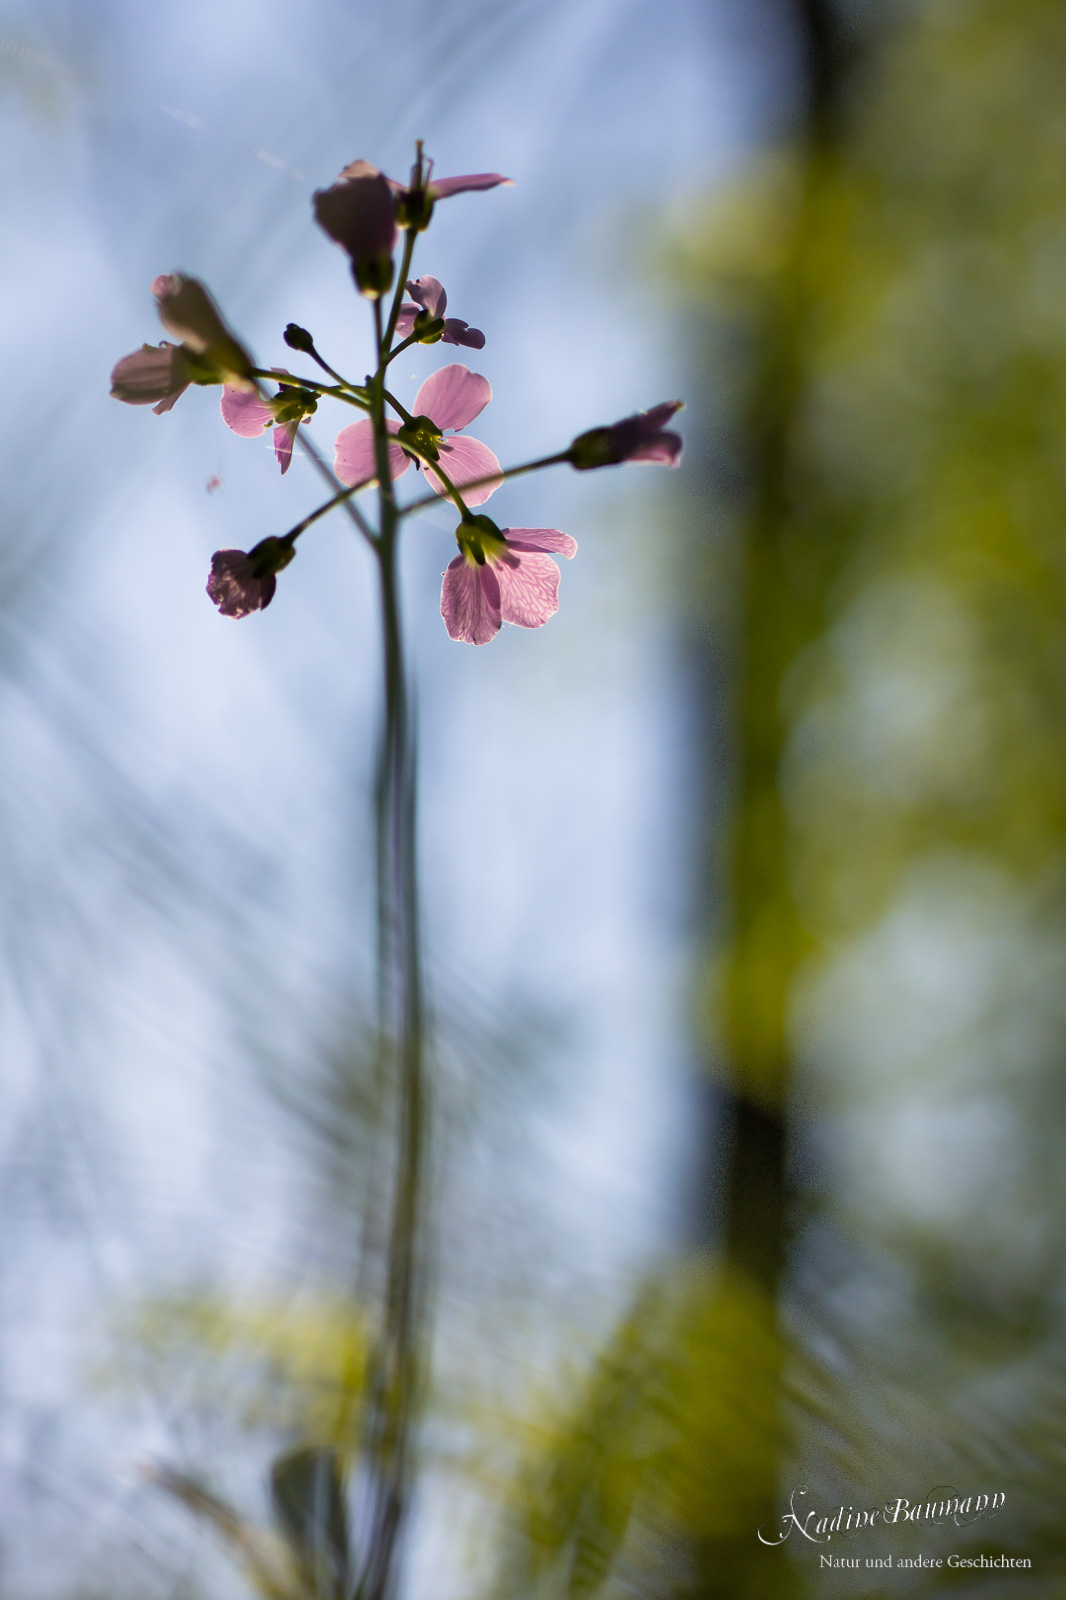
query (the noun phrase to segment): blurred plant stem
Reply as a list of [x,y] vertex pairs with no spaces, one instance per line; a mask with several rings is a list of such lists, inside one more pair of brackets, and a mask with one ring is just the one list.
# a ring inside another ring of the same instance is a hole
[[[383,361],[371,390],[380,511],[379,533],[375,543],[381,603],[384,701],[375,786],[378,941],[379,1048],[384,1062],[395,1070],[397,1086],[397,1147],[388,1245],[383,1326],[370,1364],[367,1418],[367,1458],[371,1481],[371,1517],[368,1547],[358,1592],[360,1600],[383,1600],[392,1591],[396,1555],[409,1503],[412,1468],[412,1433],[421,1373],[422,1231],[427,1099],[425,1067],[425,1023],[416,840],[416,737],[405,658],[397,572],[399,521],[389,465]],[[383,347],[380,300],[374,306],[379,350]]]

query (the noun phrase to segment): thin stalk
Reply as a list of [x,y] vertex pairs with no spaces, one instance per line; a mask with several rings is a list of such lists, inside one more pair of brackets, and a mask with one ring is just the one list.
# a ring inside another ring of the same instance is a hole
[[[488,484],[495,484],[536,470],[570,461],[569,450],[538,459],[462,484],[463,492]],[[401,519],[414,512],[440,503],[440,495],[430,494],[397,509],[397,515]],[[437,465],[430,463],[431,469],[444,479]]]
[[355,406],[364,411],[369,409],[369,402],[363,397],[359,386],[351,385],[342,380],[336,385],[327,385],[316,379],[296,376],[286,371],[278,371],[263,369],[253,369],[252,375],[258,379],[285,384],[310,390],[321,395],[337,399]]
[[406,285],[412,262],[417,236],[416,229],[408,227],[405,232],[404,244],[401,265],[385,334],[381,336],[379,302],[375,302],[375,309],[377,317],[379,368],[383,369],[387,362],[389,347],[393,338]]
[[[321,477],[334,489],[338,487],[339,481],[313,443],[306,435],[306,430],[302,427],[297,430],[297,441],[305,454]],[[375,534],[357,506],[349,499],[344,499],[341,503],[344,511],[366,541],[372,546],[376,546]]]
[[387,389],[383,389],[382,392],[384,398],[393,408],[401,418],[405,425],[410,425],[414,420],[412,415]]
[[[420,1380],[421,1244],[426,1126],[425,1035],[416,851],[415,746],[398,595],[397,546],[399,519],[389,470],[382,357],[371,391],[380,516],[377,552],[382,615],[384,710],[375,791],[377,822],[380,1032],[383,1041],[394,1040],[398,1076],[397,1161],[389,1238],[384,1323],[371,1374],[369,1453],[373,1490],[369,1548],[358,1592],[360,1600],[387,1600],[393,1588],[397,1553],[410,1502],[412,1435]],[[379,351],[385,348],[380,301],[373,306]]]
[[420,342],[419,334],[413,333],[405,339],[388,353],[384,359],[385,365],[390,364],[396,357],[415,344]]
[[284,541],[291,543],[315,522],[332,510],[348,501],[350,497],[366,485],[358,484],[343,489],[321,504],[286,533],[283,537]]

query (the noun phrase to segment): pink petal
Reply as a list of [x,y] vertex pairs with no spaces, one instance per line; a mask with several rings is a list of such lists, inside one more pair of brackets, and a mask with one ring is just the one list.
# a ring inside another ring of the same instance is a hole
[[486,341],[482,331],[471,327],[465,321],[455,318],[445,318],[444,323],[444,330],[441,341],[476,349],[482,349]]
[[417,280],[409,281],[406,286],[409,293],[433,318],[444,316],[447,303],[447,295],[439,280],[427,275]]
[[547,554],[526,553],[512,558],[516,563],[513,567],[506,558],[498,559],[494,566],[499,585],[501,617],[505,621],[528,629],[543,626],[558,609],[559,569]]
[[[343,428],[336,438],[334,470],[338,478],[347,485],[370,484],[377,480],[377,472],[372,423],[367,419]],[[390,474],[394,480],[408,470],[409,459],[398,445],[389,444],[388,451]],[[386,424],[390,432],[396,433],[402,424],[391,418]]]
[[[494,480],[468,491],[464,489],[463,498],[468,506],[482,505],[502,483],[500,463],[491,450],[478,440],[467,436],[456,436],[442,442],[440,446],[440,464],[454,487],[463,489],[465,485],[479,479],[490,478]],[[426,480],[432,490],[441,495],[447,494],[447,489],[429,466],[423,470]]]
[[274,424],[274,410],[253,391],[226,384],[223,389],[220,405],[222,418],[229,428],[240,436],[246,438],[257,437]]
[[444,198],[461,192],[487,190],[499,185],[513,186],[513,180],[496,173],[482,173],[435,180],[427,185],[427,193],[434,199]]
[[577,553],[577,542],[570,536],[556,529],[504,528],[500,532],[509,545],[517,551],[549,551],[563,555],[570,560]]
[[501,623],[500,588],[496,575],[488,564],[479,567],[460,555],[452,561],[443,575],[440,610],[450,637],[454,640],[480,645],[491,641],[499,630]]
[[663,431],[653,439],[633,450],[626,459],[636,462],[651,462],[664,464],[676,469],[680,466],[683,444],[681,437],[671,431]]
[[272,574],[256,579],[248,553],[235,549],[215,551],[212,557],[211,573],[206,586],[206,592],[223,615],[239,619],[269,606],[276,590],[276,577]]
[[397,339],[406,339],[411,334],[415,320],[422,308],[410,302],[403,302],[400,307],[395,332]]
[[291,422],[273,428],[273,441],[276,458],[279,462],[282,475],[286,473],[291,463],[299,422]]
[[492,389],[487,379],[473,372],[462,363],[454,363],[433,373],[420,387],[412,407],[414,415],[427,415],[440,429],[460,429],[469,424],[484,408],[492,398]]

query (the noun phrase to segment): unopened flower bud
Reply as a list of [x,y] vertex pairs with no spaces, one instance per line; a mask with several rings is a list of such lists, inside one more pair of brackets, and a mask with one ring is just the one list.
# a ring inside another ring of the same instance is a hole
[[111,374],[111,395],[125,403],[137,405],[157,403],[152,406],[157,415],[169,411],[194,378],[185,351],[182,347],[165,342],[158,346],[147,345],[118,361]]
[[276,588],[276,574],[291,562],[296,553],[292,541],[269,535],[249,552],[233,549],[216,551],[212,557],[211,573],[206,587],[208,595],[223,615],[239,619],[257,610],[265,609],[272,601]]
[[313,200],[316,219],[323,230],[349,254],[357,287],[367,298],[379,298],[391,288],[394,272],[392,256],[397,234],[396,211],[389,183],[378,170],[365,161],[357,161],[344,169],[336,183],[315,193]]
[[681,402],[667,402],[642,413],[638,413],[610,426],[590,429],[573,440],[568,453],[572,465],[578,470],[588,470],[629,461],[655,462],[674,467],[679,465],[683,446],[681,437],[663,427],[681,407]]
[[314,354],[314,341],[309,331],[290,321],[283,333],[284,342],[291,348],[309,354]]
[[157,300],[160,318],[167,330],[220,375],[244,384],[250,383],[254,367],[252,359],[225,324],[210,294],[199,280],[178,273],[156,277],[151,289]]

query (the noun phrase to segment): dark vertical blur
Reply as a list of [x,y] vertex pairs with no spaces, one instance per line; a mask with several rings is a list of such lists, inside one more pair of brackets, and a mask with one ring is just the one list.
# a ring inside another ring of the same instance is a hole
[[[792,1440],[764,1481],[766,1507],[802,1482],[815,1505],[874,1504],[946,1483],[1006,1491],[1008,1506],[994,1525],[921,1531],[922,1550],[1006,1551],[1056,1571],[1062,1541],[1050,1510],[1061,1482],[1063,1258],[1056,1232],[1064,1193],[1050,1150],[1061,1137],[1062,866],[1066,842],[1064,333],[1066,16],[1047,2],[836,9],[806,0],[794,9],[809,64],[804,136],[772,151],[721,202],[691,261],[692,283],[709,315],[707,361],[722,398],[710,450],[718,510],[693,522],[702,589],[737,597],[733,618],[719,596],[690,618],[702,671],[732,684],[730,818],[715,877],[726,895],[725,932],[707,982],[708,1037],[731,1103],[719,1223],[728,1261],[764,1289],[767,1318],[783,1277]],[[700,1592],[745,1593],[719,1543],[706,1541]],[[817,1549],[788,1547],[798,1573],[817,1583]],[[844,1554],[912,1553],[906,1541],[879,1538]]]

